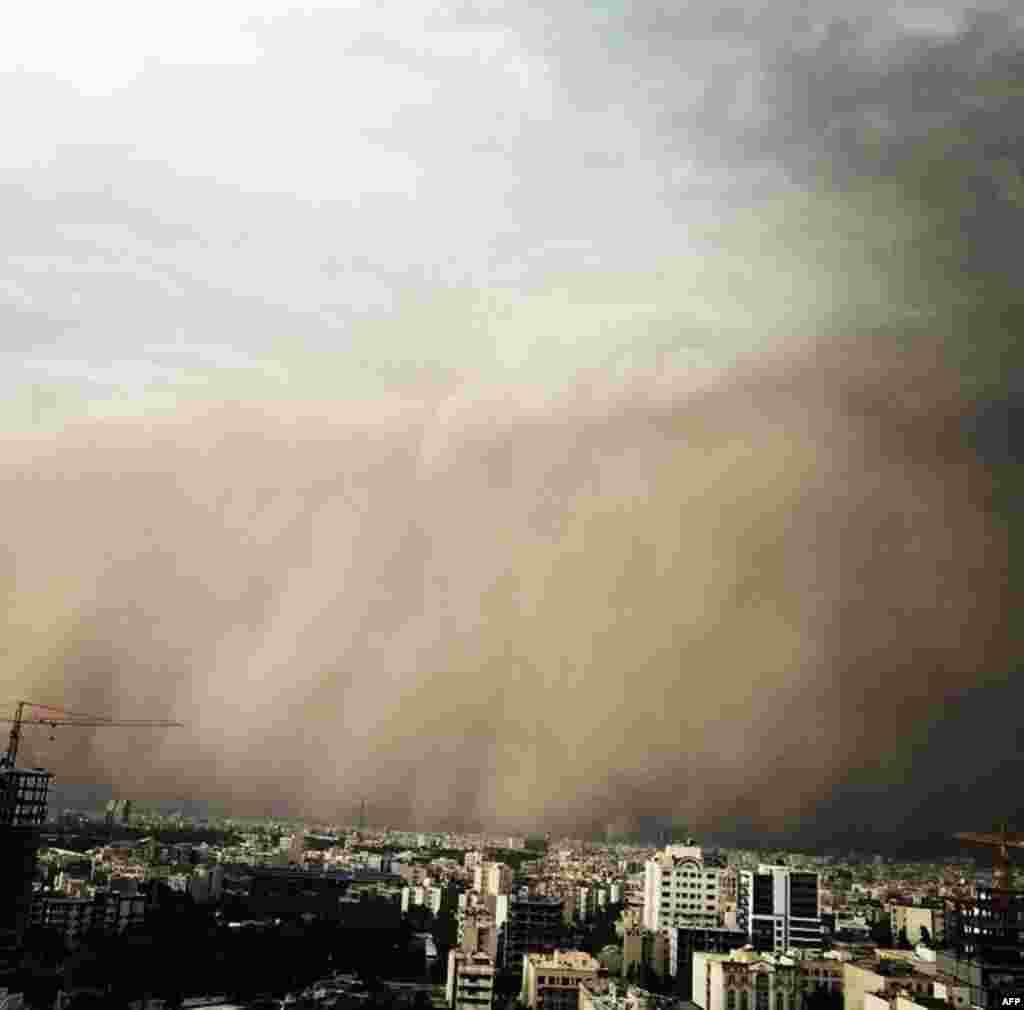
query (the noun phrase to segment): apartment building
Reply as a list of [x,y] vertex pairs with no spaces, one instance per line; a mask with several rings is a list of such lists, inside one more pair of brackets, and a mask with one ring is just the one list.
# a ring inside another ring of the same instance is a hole
[[453,948],[449,953],[446,992],[446,1003],[451,1010],[491,1010],[494,998],[494,982],[496,967],[493,958],[482,952],[467,953]]
[[673,926],[719,926],[722,868],[705,866],[701,848],[694,846],[670,846],[645,863],[643,898],[643,924],[646,929],[654,931]]
[[601,969],[598,961],[585,952],[556,950],[549,954],[526,954],[523,960],[522,1000],[530,1010],[577,1010],[579,1003],[580,983],[597,977]]
[[107,935],[123,933],[144,923],[146,900],[144,896],[99,892],[92,897],[72,897],[56,894],[38,894],[34,896],[31,913],[31,920],[33,925],[53,930],[61,934],[69,947],[75,948],[89,932],[98,932]]
[[793,959],[771,953],[763,953],[746,948],[726,954],[707,952],[695,952],[693,956],[692,985],[691,1000],[704,1010],[800,1010],[802,1003],[797,964]]

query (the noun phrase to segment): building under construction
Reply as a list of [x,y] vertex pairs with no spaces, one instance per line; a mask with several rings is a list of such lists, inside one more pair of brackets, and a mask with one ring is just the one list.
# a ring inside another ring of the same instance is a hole
[[8,967],[21,943],[30,918],[33,882],[35,877],[37,853],[41,826],[45,820],[51,774],[42,769],[24,769],[0,762],[0,965]]
[[990,1008],[1001,1007],[1003,996],[1018,996],[1024,989],[1024,891],[1013,889],[1008,849],[1024,847],[1024,837],[1005,828],[1001,832],[989,834],[963,833],[957,836],[960,840],[994,849],[994,865],[991,883],[978,881],[967,898],[947,899],[946,920],[946,950],[937,954],[937,970],[954,976],[971,987],[971,1001],[975,1006]]

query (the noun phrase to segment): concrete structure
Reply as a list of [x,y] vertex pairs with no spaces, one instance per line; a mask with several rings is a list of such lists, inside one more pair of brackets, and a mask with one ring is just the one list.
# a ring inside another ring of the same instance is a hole
[[913,996],[903,993],[891,995],[869,993],[865,996],[864,1010],[950,1010],[950,1006],[942,1000],[927,996]]
[[596,910],[596,896],[594,887],[584,887],[576,888],[576,909],[578,918],[582,922],[586,922],[593,918]]
[[39,894],[34,897],[31,913],[32,925],[53,930],[60,933],[69,947],[75,948],[86,935],[93,932],[105,935],[121,934],[144,923],[146,897],[123,895],[111,892],[99,892],[93,897],[70,897],[54,894]]
[[30,919],[32,904],[32,884],[35,876],[40,827],[46,816],[50,774],[42,769],[26,769],[0,765],[0,963],[5,963],[19,946]]
[[550,954],[557,948],[563,935],[562,908],[562,899],[537,896],[520,895],[516,896],[502,896],[495,898],[495,920],[499,930],[499,943],[501,967],[508,969],[520,965],[524,955],[536,953]]
[[692,1001],[704,1010],[801,1010],[802,1000],[799,985],[799,972],[794,959],[770,953],[761,953],[748,948],[726,954],[699,952],[693,954]]
[[580,999],[580,983],[597,977],[601,969],[598,961],[585,952],[556,950],[549,954],[528,954],[523,957],[523,977],[521,998],[530,1010],[577,1010]]
[[971,1005],[971,989],[969,985],[951,976],[937,975],[933,978],[932,989],[934,998],[941,1000],[952,1007],[967,1007]]
[[845,980],[843,962],[834,957],[815,957],[801,956],[796,959],[798,974],[798,987],[806,994],[814,992],[824,992],[842,998],[844,994],[844,984]]
[[474,908],[459,913],[457,920],[457,941],[459,950],[466,953],[484,952],[494,959],[497,959],[498,929],[494,918],[486,908]]
[[579,988],[579,1010],[697,1010],[696,1005],[691,1002],[674,997],[662,996],[632,985],[625,987],[613,980],[599,978],[581,982]]
[[671,926],[718,926],[720,916],[720,888],[721,868],[705,866],[700,848],[688,846],[668,846],[664,851],[645,863],[643,899],[643,924],[646,929],[654,931]]
[[669,954],[668,975],[676,980],[681,995],[690,1000],[691,992],[694,953],[700,952],[724,954],[744,946],[747,939],[745,932],[723,928],[689,927],[674,927],[666,930],[669,942]]
[[492,1010],[494,995],[494,981],[496,970],[494,959],[481,952],[467,953],[453,949],[449,953],[446,992],[446,1004],[452,1010]]
[[624,911],[621,919],[623,948],[622,971],[624,976],[629,975],[631,968],[638,972],[645,961],[644,942],[645,931],[642,926],[639,913],[635,909]]
[[415,906],[427,908],[434,915],[440,914],[444,900],[444,889],[438,886],[425,886],[421,885],[413,887],[403,887],[401,893],[401,906],[403,914],[408,914],[410,908]]
[[847,962],[842,964],[844,1010],[864,1010],[866,994],[877,994],[887,1000],[902,992],[921,997],[932,997],[933,976],[915,970],[911,964],[886,957],[856,962]]
[[513,880],[513,872],[510,866],[503,863],[498,862],[486,864],[486,877],[484,893],[495,897],[510,894],[512,890]]
[[762,866],[756,871],[743,871],[739,873],[737,903],[737,927],[747,933],[748,940],[756,949],[781,953],[793,948],[821,946],[823,933],[820,902],[820,878],[819,873],[795,870],[784,866]]
[[338,920],[342,914],[341,899],[345,896],[351,881],[347,875],[305,872],[291,868],[259,868],[252,873],[249,886],[248,909],[252,918],[278,918],[287,921],[310,915],[324,920]]
[[986,883],[977,882],[970,897],[957,898],[948,902],[945,920],[946,949],[936,952],[937,975],[948,976],[970,987],[971,1002],[977,1006],[990,1008],[1001,1007],[1003,998],[1024,994],[1024,892],[995,889]]
[[898,938],[902,931],[906,932],[907,939],[912,946],[922,942],[934,945],[943,941],[945,932],[944,925],[944,909],[898,902],[891,902],[889,906],[890,924],[893,938]]

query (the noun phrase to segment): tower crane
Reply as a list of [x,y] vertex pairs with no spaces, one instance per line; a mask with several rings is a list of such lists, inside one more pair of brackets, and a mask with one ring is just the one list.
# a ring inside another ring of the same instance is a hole
[[994,849],[993,890],[1004,892],[1010,890],[1010,879],[1009,848],[1024,848],[1024,833],[1010,831],[1005,823],[1000,831],[991,833],[973,832],[961,832],[954,835],[957,840],[964,842],[986,846]]
[[[6,754],[0,759],[0,767],[14,768],[16,761],[23,725],[41,725],[54,729],[59,726],[102,727],[176,728],[185,725],[179,722],[163,720],[122,720],[71,712],[62,708],[24,700],[17,701],[14,719],[0,718],[0,722],[10,722],[11,726]],[[26,717],[26,709],[40,714]]]

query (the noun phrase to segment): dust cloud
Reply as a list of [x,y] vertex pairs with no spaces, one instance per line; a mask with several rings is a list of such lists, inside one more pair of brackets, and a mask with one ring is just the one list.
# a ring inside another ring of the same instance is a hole
[[957,696],[999,648],[1006,541],[986,505],[990,476],[965,445],[956,386],[927,353],[881,367],[865,340],[754,362],[683,395],[637,383],[532,409],[499,402],[396,403],[388,410],[223,408],[160,421],[84,423],[58,437],[7,443],[3,471],[9,608],[4,636],[18,695],[119,717],[177,717],[188,728],[163,732],[65,730],[39,753],[67,781],[113,781],[122,795],[197,796],[239,810],[338,813],[365,795],[388,823],[595,826],[615,817],[667,815],[708,830],[745,804],[771,829],[800,821],[842,776],[899,737],[900,723]]
[[[919,737],[965,695],[1004,678],[1017,659],[1009,627],[1008,519],[998,504],[1001,476],[970,441],[971,421],[1004,395],[1023,313],[1015,275],[1022,198],[1019,111],[1020,24],[1007,14],[934,8],[894,25],[879,11],[854,23],[799,5],[669,14],[641,4],[576,33],[577,7],[509,29],[549,72],[530,115],[540,138],[529,163],[548,184],[550,114],[595,135],[615,93],[622,97],[623,151],[638,148],[664,274],[637,261],[521,281],[550,294],[470,321],[449,288],[357,345],[363,355],[438,345],[432,376],[396,379],[389,393],[324,395],[212,396],[161,415],[68,421],[57,431],[4,434],[2,460],[5,694],[116,717],[181,719],[184,730],[27,733],[25,759],[51,767],[65,784],[109,782],[120,795],[174,802],[188,796],[241,813],[287,813],[348,820],[366,796],[376,824],[594,831],[611,822],[626,830],[659,818],[700,830],[800,831],[854,778],[882,792],[916,775],[923,793],[942,788],[941,771],[912,768]],[[633,205],[605,189],[594,159],[561,159],[541,214],[523,192],[508,214],[543,217],[580,174],[621,225]],[[550,357],[569,378],[549,385],[486,365],[565,338]],[[673,184],[668,170],[681,143],[713,182],[695,202],[693,165]],[[616,366],[587,348],[606,338]],[[477,307],[494,294],[480,268]],[[596,197],[579,218],[603,218]],[[246,326],[263,312],[252,298]],[[273,324],[294,331],[298,315]]]

